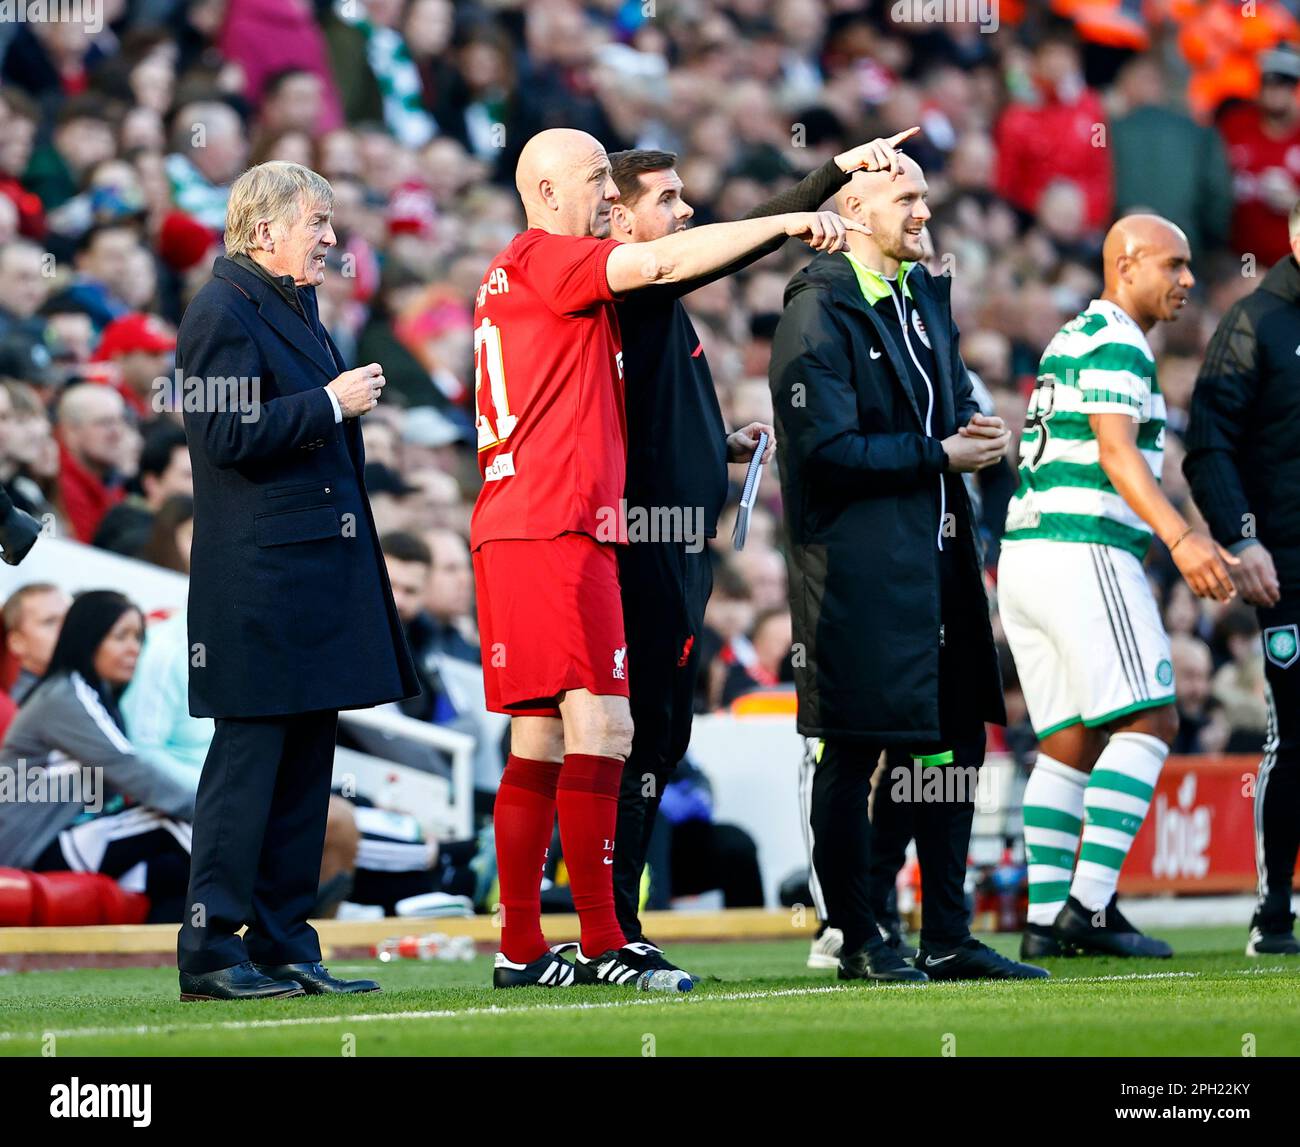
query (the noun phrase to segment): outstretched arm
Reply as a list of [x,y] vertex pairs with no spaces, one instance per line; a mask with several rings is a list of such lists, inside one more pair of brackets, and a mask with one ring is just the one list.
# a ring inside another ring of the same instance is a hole
[[[775,195],[748,213],[744,219],[758,219],[790,212],[814,212],[832,196],[860,169],[869,171],[888,170],[895,175],[901,170],[900,157],[895,148],[921,130],[918,126],[885,139],[876,139],[840,154],[805,176],[797,185]],[[748,251],[730,263],[698,278],[653,286],[638,293],[637,301],[641,302],[653,297],[680,297],[727,276],[737,273],[777,250],[785,243],[788,236],[781,234]]]
[[847,232],[852,230],[870,234],[868,229],[856,221],[844,219],[834,212],[807,212],[785,214],[758,219],[715,224],[668,235],[650,242],[623,244],[610,253],[606,267],[607,281],[612,292],[621,295],[657,284],[686,282],[700,278],[735,261],[748,252],[775,238],[799,237],[815,250],[830,253],[845,249]]

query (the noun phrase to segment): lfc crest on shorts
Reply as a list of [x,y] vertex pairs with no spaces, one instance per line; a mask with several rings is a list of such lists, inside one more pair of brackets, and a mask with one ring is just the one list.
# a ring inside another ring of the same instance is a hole
[[1269,627],[1264,630],[1263,638],[1266,655],[1271,662],[1282,669],[1288,668],[1300,658],[1300,626],[1292,625]]

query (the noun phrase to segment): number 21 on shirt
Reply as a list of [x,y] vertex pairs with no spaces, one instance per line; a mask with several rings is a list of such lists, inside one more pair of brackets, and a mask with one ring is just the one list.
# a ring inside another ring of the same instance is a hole
[[[519,419],[510,413],[506,387],[500,329],[485,317],[474,332],[477,447],[480,452],[503,442],[510,436]],[[485,393],[483,386],[486,372],[488,388]]]

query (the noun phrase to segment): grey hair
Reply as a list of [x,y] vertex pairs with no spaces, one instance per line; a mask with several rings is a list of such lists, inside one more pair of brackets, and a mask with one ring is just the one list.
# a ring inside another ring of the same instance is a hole
[[227,254],[247,254],[256,246],[256,228],[259,221],[266,219],[288,224],[293,222],[299,209],[309,210],[316,207],[328,211],[333,211],[334,195],[329,183],[319,174],[300,165],[283,161],[269,161],[248,169],[232,185],[228,202],[224,240]]
[[1291,208],[1289,215],[1289,237],[1293,239],[1300,233],[1300,199]]

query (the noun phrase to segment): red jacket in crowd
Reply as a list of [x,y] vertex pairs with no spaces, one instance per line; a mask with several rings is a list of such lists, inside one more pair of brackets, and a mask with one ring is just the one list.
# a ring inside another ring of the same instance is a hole
[[1090,229],[1104,228],[1110,221],[1113,199],[1113,186],[1110,150],[1104,145],[1105,113],[1101,99],[1092,89],[1082,88],[1076,99],[1065,101],[1055,93],[1044,95],[1038,104],[1014,103],[1005,108],[994,133],[998,151],[996,176],[997,192],[1020,210],[1034,214],[1043,191],[1055,180],[1067,180],[1079,186],[1086,198],[1086,222]]
[[1238,106],[1225,112],[1219,121],[1219,130],[1224,142],[1233,174],[1234,205],[1231,234],[1232,245],[1239,254],[1255,254],[1260,273],[1289,254],[1288,221],[1289,205],[1300,197],[1300,125],[1279,139],[1264,133],[1258,107],[1252,104]]
[[62,509],[76,539],[90,545],[105,514],[125,496],[121,486],[111,486],[72,455],[63,444],[59,441],[59,492]]

